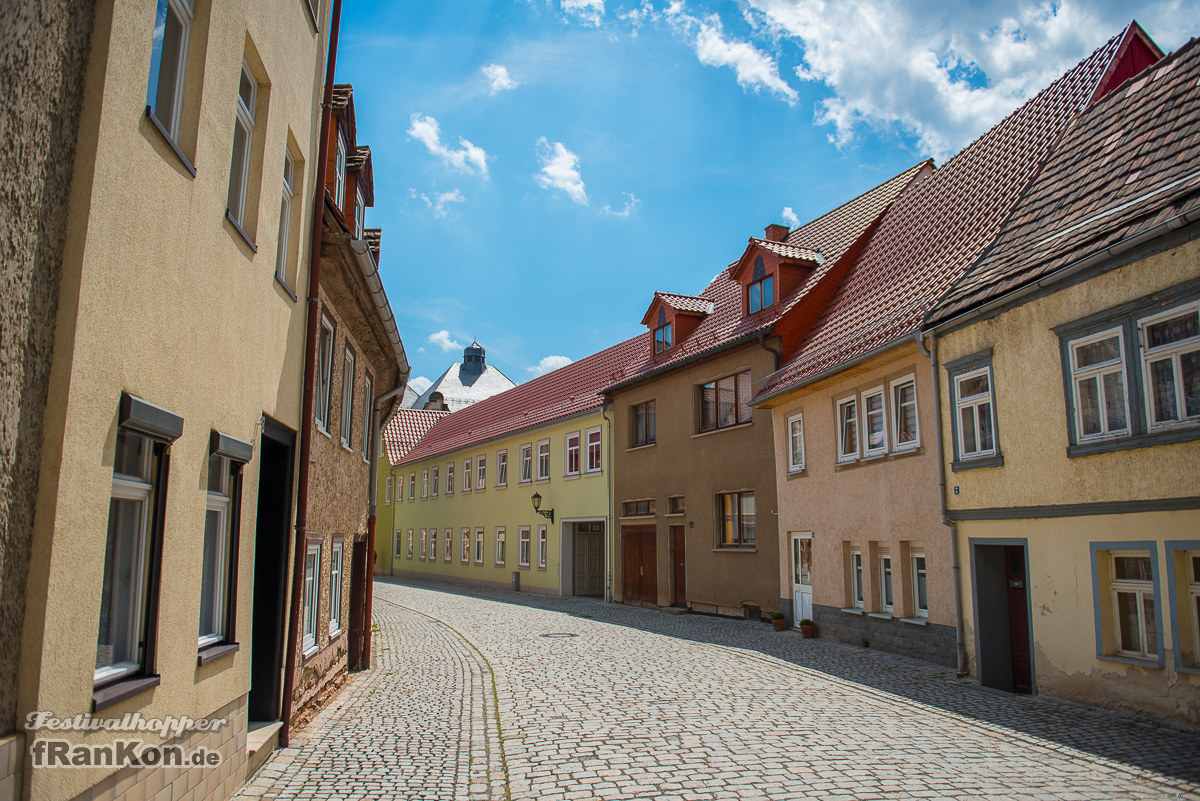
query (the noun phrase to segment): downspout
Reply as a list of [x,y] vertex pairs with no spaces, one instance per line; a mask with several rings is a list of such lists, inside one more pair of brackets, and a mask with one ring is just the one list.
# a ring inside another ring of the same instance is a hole
[[320,264],[325,187],[327,176],[328,142],[340,20],[341,0],[333,0],[321,116],[309,258],[309,276],[307,298],[307,320],[303,387],[296,517],[292,585],[288,617],[288,626],[279,746],[287,747],[289,743],[299,632],[300,604],[303,588],[304,541],[307,530],[307,511],[316,372],[316,350],[319,322]]
[[[390,536],[394,539],[396,533],[395,520],[395,508],[397,504],[397,496],[398,488],[396,480],[396,468],[389,463],[389,476],[392,482],[392,505],[390,517],[391,521],[391,527]],[[395,548],[391,547],[389,550],[388,565],[389,575],[393,575],[394,568]]]
[[766,344],[766,336],[774,334],[774,326],[769,331],[761,329],[758,333],[758,340],[760,347],[773,354],[774,359],[773,368],[773,373],[780,369],[782,357],[781,352],[771,347]]
[[398,385],[393,389],[375,398],[373,406],[369,452],[370,475],[367,529],[367,545],[368,563],[366,573],[365,604],[361,662],[362,669],[369,669],[370,664],[372,629],[372,611],[377,501],[377,475],[378,445],[380,438],[381,414],[384,403],[404,393],[412,368],[405,363],[405,369],[398,375]]
[[602,404],[602,417],[606,423],[606,434],[609,446],[609,467],[605,480],[607,498],[606,519],[607,540],[611,547],[606,548],[605,571],[605,603],[612,603],[612,580],[616,546],[615,518],[613,506],[613,489],[615,458],[613,443],[614,438],[612,422],[608,416],[610,400],[605,399]]
[[961,582],[961,566],[959,550],[959,537],[956,523],[949,519],[946,497],[947,481],[944,454],[944,441],[942,427],[941,398],[937,354],[936,335],[932,331],[928,334],[930,343],[928,349],[923,345],[923,332],[916,333],[916,339],[919,350],[930,358],[933,401],[934,427],[938,470],[939,506],[941,523],[949,528],[951,543],[951,564],[953,581],[956,634],[957,677],[962,678],[969,674],[965,637],[965,628]]

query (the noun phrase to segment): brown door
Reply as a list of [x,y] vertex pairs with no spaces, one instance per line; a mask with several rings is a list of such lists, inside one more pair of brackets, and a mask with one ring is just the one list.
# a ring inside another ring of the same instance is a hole
[[1005,556],[1010,645],[1014,693],[1032,693],[1029,636],[1029,623],[1026,580],[1025,551],[1023,546],[1005,546]]
[[673,605],[687,608],[685,558],[685,540],[684,533],[686,529],[682,526],[671,526],[674,589],[673,598]]
[[603,522],[576,523],[573,540],[574,548],[574,579],[573,594],[584,596],[604,595],[604,545]]
[[657,604],[656,557],[656,527],[624,527],[623,532],[623,602],[631,604]]

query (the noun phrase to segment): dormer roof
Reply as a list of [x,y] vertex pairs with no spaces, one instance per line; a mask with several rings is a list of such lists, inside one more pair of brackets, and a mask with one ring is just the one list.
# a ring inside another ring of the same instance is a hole
[[658,310],[663,307],[670,308],[675,314],[696,315],[704,316],[713,313],[714,305],[712,301],[702,297],[676,294],[656,291],[653,299],[642,320],[642,325],[651,326],[653,321],[655,326],[662,324],[658,319]]
[[752,264],[754,255],[760,255],[765,252],[781,259],[779,260],[806,263],[812,266],[818,266],[824,263],[825,257],[818,251],[786,242],[779,242],[751,237],[741,258],[736,262],[732,272],[733,278],[738,278],[748,265]]
[[374,204],[373,187],[373,172],[372,155],[370,147],[366,145],[359,145],[352,148],[347,158],[347,173],[355,173],[355,185],[362,193],[364,205],[372,208]]

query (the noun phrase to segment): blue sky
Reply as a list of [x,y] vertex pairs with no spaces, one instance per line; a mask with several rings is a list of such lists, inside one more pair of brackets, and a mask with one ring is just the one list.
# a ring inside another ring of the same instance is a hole
[[929,156],[943,161],[1121,29],[1133,14],[1165,51],[1200,33],[1200,16],[1188,2],[1150,2],[1136,8],[1116,2],[973,3],[788,0],[730,2],[573,0],[345,0],[336,80],[354,84],[359,142],[373,148],[375,207],[367,211],[367,225],[384,229],[381,268],[415,377],[436,378],[474,337],[487,348],[489,361],[517,383],[634,335],[655,290],[697,294],[771,222],[795,225],[808,221]]

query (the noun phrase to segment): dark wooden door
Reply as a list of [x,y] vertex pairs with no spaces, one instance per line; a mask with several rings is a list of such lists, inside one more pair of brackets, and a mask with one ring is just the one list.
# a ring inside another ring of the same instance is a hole
[[687,607],[685,557],[685,526],[671,526],[673,570],[673,605],[681,607]]
[[603,523],[575,523],[576,529],[574,535],[574,582],[573,591],[574,595],[589,596],[604,595],[604,546]]
[[1011,660],[1012,664],[1013,688],[1016,693],[1032,693],[1029,635],[1029,619],[1026,582],[1025,551],[1023,546],[1005,546],[1005,559]]
[[656,557],[656,529],[652,527],[624,527],[623,532],[623,590],[622,599],[626,604],[657,604]]

